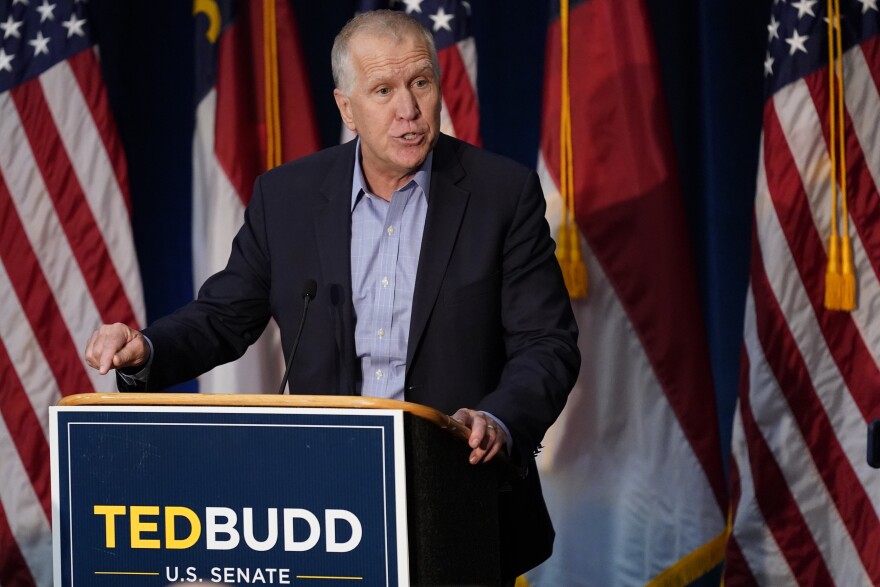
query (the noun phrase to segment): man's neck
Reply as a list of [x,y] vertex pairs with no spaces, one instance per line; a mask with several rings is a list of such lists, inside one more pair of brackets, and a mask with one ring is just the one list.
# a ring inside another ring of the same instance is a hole
[[414,170],[410,173],[404,176],[384,176],[372,172],[368,169],[362,166],[364,181],[369,191],[379,197],[386,201],[390,201],[394,192],[408,183],[415,175],[418,170]]

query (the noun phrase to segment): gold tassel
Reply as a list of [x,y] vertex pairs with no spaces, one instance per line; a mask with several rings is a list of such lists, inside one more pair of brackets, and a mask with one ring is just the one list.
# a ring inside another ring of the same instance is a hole
[[579,239],[579,232],[577,226],[572,222],[563,221],[559,228],[557,239],[558,243],[556,255],[560,265],[567,290],[571,299],[579,299],[585,297],[588,291],[588,281],[586,269],[581,253]]
[[855,278],[851,240],[847,233],[841,239],[842,272],[840,283],[840,310],[851,311],[855,309]]
[[282,163],[281,127],[280,122],[280,104],[277,41],[277,21],[275,9],[275,0],[263,0],[263,45],[264,75],[265,79],[264,88],[264,100],[266,131],[266,171],[276,167]]
[[824,304],[827,310],[841,310],[841,285],[842,277],[840,247],[840,239],[835,233],[829,237],[828,260],[825,277],[825,293]]
[[580,238],[574,212],[573,148],[572,139],[569,79],[569,45],[568,0],[560,0],[561,54],[561,99],[560,124],[560,190],[564,205],[562,219],[557,235],[557,247],[556,254],[569,295],[573,300],[586,297],[588,290],[588,282],[587,273],[580,249]]
[[[824,305],[829,310],[851,311],[855,309],[855,277],[851,239],[849,235],[846,174],[843,69],[842,60],[842,48],[839,0],[827,0],[828,12],[829,96],[829,148],[831,163],[831,233],[829,238],[828,261],[826,271]],[[839,237],[837,232],[838,224],[838,169],[840,182],[840,201],[842,229]]]

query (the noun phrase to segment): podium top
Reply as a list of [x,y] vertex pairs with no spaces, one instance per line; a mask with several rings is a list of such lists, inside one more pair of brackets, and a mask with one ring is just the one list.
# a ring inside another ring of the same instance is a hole
[[401,410],[426,420],[466,441],[471,431],[450,416],[430,407],[414,403],[389,399],[357,396],[317,395],[221,394],[175,393],[86,393],[64,397],[59,401],[58,406],[194,406],[320,408]]

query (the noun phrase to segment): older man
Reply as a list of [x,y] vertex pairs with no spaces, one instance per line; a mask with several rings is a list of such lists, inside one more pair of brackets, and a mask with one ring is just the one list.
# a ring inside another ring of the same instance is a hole
[[439,67],[431,34],[413,19],[399,12],[379,11],[356,16],[337,36],[332,55],[336,102],[345,125],[358,134],[357,140],[281,166],[259,177],[226,268],[205,282],[196,301],[138,333],[120,324],[102,326],[89,340],[85,354],[89,364],[104,373],[116,367],[122,390],[160,389],[240,357],[272,317],[280,324],[285,352],[289,354],[302,309],[300,290],[304,281],[313,278],[320,284],[290,381],[291,392],[389,397],[425,404],[445,411],[470,428],[470,463],[487,461],[505,449],[527,474],[502,504],[502,565],[510,578],[549,557],[553,536],[532,458],[545,432],[562,409],[578,371],[577,331],[544,216],[544,200],[534,171],[441,134]]

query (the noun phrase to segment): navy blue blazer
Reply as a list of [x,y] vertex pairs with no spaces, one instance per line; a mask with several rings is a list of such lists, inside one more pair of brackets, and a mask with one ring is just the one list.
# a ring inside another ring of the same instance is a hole
[[[559,416],[578,373],[577,328],[544,216],[545,204],[536,173],[523,166],[442,134],[435,147],[426,220],[414,293],[405,378],[405,399],[451,414],[463,407],[489,411],[507,425],[513,438],[516,460],[528,473],[504,508],[515,511],[516,522],[505,534],[518,534],[524,543],[501,545],[507,574],[522,572],[550,555],[553,537],[532,457],[549,425]],[[226,268],[206,281],[195,301],[143,330],[155,346],[148,390],[162,389],[240,357],[273,317],[280,327],[285,355],[289,354],[302,312],[301,284],[312,277],[318,285],[290,378],[290,388],[294,393],[356,395],[361,371],[356,359],[350,264],[350,205],[355,145],[353,141],[286,164],[259,176]]]

